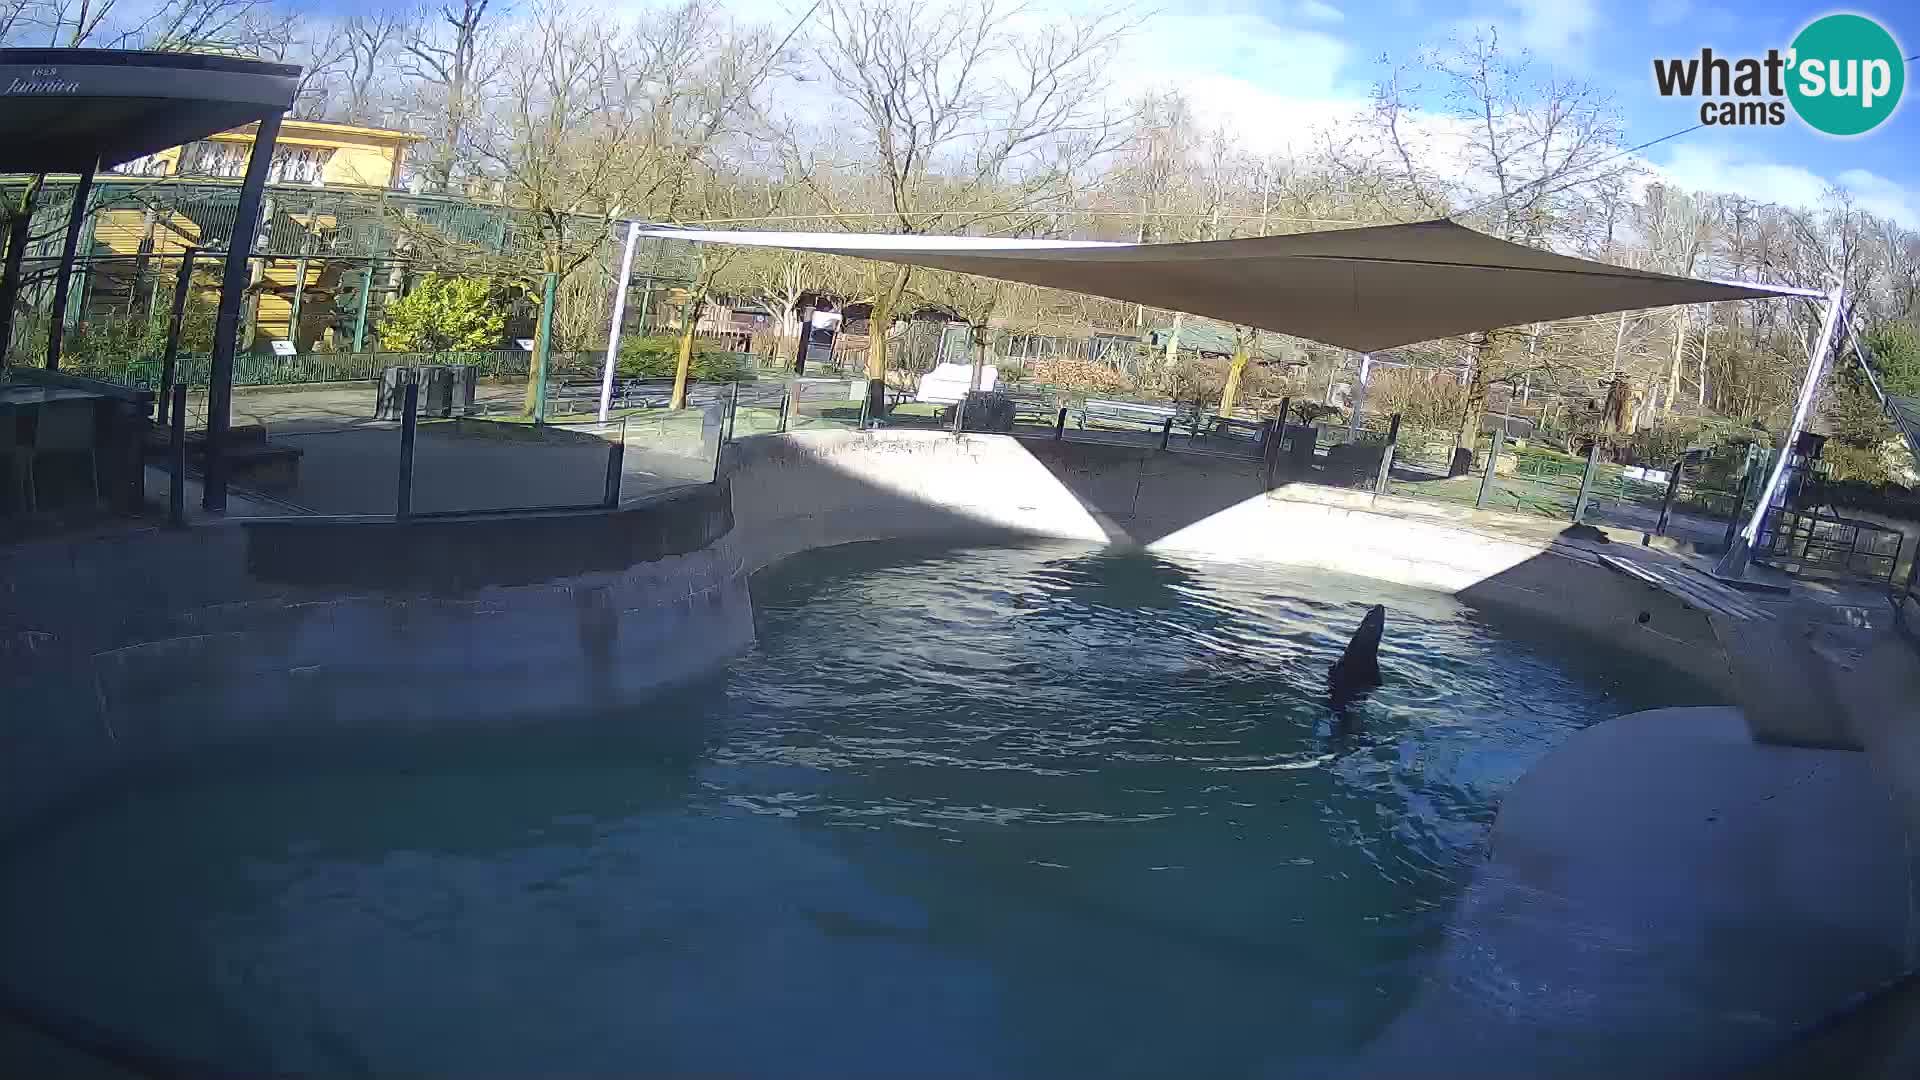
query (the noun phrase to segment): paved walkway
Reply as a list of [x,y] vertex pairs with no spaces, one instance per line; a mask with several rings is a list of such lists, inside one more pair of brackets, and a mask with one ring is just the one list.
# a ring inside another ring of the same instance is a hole
[[[229,517],[290,513],[390,515],[396,511],[399,482],[400,424],[373,418],[375,393],[370,383],[239,391],[233,398],[233,423],[265,425],[270,443],[302,450],[298,483],[285,489],[253,491],[239,480]],[[422,422],[415,443],[412,510],[421,513],[530,509],[600,505],[604,495],[610,442],[595,429],[549,428],[543,437],[528,427],[498,428],[498,439],[457,424]],[[630,425],[620,474],[622,502],[712,479],[713,461],[682,437],[665,446],[649,446],[658,426]],[[477,386],[476,402],[508,413],[524,398],[524,384]],[[205,400],[189,397],[189,418],[198,420]],[[163,472],[150,490],[167,490]]]

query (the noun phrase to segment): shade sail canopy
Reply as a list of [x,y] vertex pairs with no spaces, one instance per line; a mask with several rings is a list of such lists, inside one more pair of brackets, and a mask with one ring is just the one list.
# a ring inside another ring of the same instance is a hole
[[698,241],[815,251],[981,275],[1184,312],[1368,352],[1500,327],[1631,309],[1811,293],[1762,285],[1719,283],[1615,266],[1513,244],[1443,219],[1416,223],[1195,243],[1141,244],[978,238],[651,229],[644,234]]
[[0,172],[81,172],[97,162],[102,169],[280,114],[291,107],[300,67],[232,57],[183,53],[86,49],[0,49]]

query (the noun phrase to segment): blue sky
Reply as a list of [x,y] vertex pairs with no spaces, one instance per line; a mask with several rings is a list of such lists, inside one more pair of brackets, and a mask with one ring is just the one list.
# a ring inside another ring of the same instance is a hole
[[[1150,88],[1180,88],[1206,123],[1225,123],[1256,150],[1279,150],[1311,142],[1314,129],[1363,109],[1383,53],[1402,58],[1476,27],[1496,27],[1504,48],[1528,50],[1535,63],[1562,75],[1582,78],[1611,91],[1626,116],[1630,144],[1654,139],[1698,122],[1698,101],[1660,98],[1651,76],[1653,57],[1697,55],[1703,45],[1737,58],[1787,46],[1800,28],[1822,14],[1849,10],[1872,16],[1891,29],[1909,55],[1920,52],[1920,6],[1878,2],[1856,5],[1760,0],[1135,0],[1141,8],[1155,10],[1111,69],[1115,97],[1130,97]],[[1645,160],[1659,175],[1689,190],[1736,191],[1769,201],[1812,206],[1830,182],[1852,190],[1861,206],[1920,230],[1920,170],[1912,164],[1920,147],[1920,103],[1909,99],[1889,122],[1864,137],[1843,141],[1818,135],[1791,118],[1785,126],[1698,130],[1646,151]],[[725,0],[742,19],[786,26],[811,6],[812,0]],[[1077,7],[1110,7],[1113,0],[1027,0],[1030,20]],[[347,11],[378,6],[383,0],[306,0],[310,10]],[[611,11],[653,6],[666,0],[611,0]]]
[[[1653,57],[1697,55],[1703,45],[1737,58],[1787,46],[1801,26],[1822,14],[1846,9],[1875,17],[1891,29],[1909,55],[1920,50],[1920,15],[1911,6],[1822,6],[1770,0],[1750,0],[1738,9],[1714,0],[1246,0],[1205,0],[1198,6],[1155,16],[1150,27],[1151,50],[1134,49],[1146,68],[1126,77],[1183,86],[1205,112],[1277,145],[1304,139],[1311,122],[1360,106],[1379,71],[1378,56],[1410,57],[1419,48],[1480,25],[1497,27],[1503,47],[1527,49],[1536,63],[1609,89],[1625,113],[1631,143],[1649,141],[1698,122],[1698,101],[1660,98],[1653,85]],[[1787,126],[1698,130],[1645,152],[1648,162],[1687,188],[1731,190],[1785,203],[1814,203],[1826,183],[1840,183],[1856,193],[1862,205],[1920,229],[1920,172],[1911,164],[1920,145],[1920,107],[1909,102],[1876,131],[1854,140],[1827,139],[1790,118]]]

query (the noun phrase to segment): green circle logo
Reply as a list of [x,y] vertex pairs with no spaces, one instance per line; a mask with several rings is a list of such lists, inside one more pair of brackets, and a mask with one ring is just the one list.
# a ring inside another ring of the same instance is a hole
[[1872,130],[1893,114],[1904,89],[1905,64],[1898,44],[1888,31],[1873,19],[1854,14],[1831,14],[1813,21],[1798,34],[1791,45],[1787,92],[1796,113],[1815,130],[1834,136],[1855,136]]

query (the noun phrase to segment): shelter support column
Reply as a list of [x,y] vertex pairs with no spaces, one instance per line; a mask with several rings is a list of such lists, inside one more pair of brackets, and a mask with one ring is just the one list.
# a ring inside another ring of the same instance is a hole
[[35,177],[30,180],[9,224],[4,269],[0,274],[0,367],[10,353],[11,339],[22,275],[23,259],[31,238],[30,226],[35,203],[44,178]]
[[241,305],[247,289],[251,257],[258,228],[267,175],[281,125],[281,114],[275,113],[260,121],[240,192],[233,231],[226,255],[214,336],[208,386],[203,507],[210,512],[225,511],[227,500],[228,466],[224,453],[230,427],[233,371]]
[[45,366],[49,370],[58,370],[67,322],[69,294],[82,231],[85,226],[97,161],[79,173],[75,186],[55,284],[50,318]]

